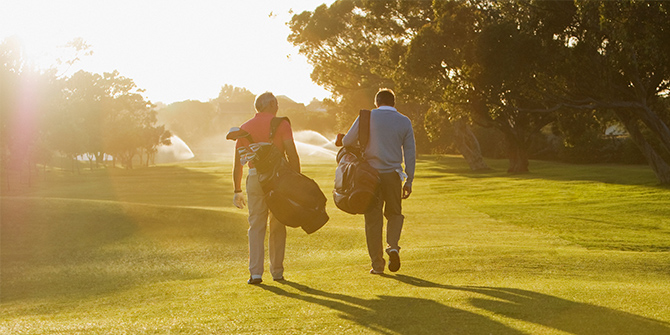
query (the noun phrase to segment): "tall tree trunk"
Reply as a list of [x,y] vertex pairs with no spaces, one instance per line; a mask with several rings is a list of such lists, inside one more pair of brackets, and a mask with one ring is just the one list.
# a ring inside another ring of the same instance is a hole
[[665,185],[670,185],[670,166],[645,138],[636,119],[626,112],[617,112],[617,114],[629,133],[633,141],[639,148],[655,174],[660,184]]
[[656,112],[655,112],[645,104],[640,113],[638,114],[643,123],[654,133],[657,135],[660,141],[666,149],[670,152],[670,130],[664,121],[660,118]]
[[99,168],[101,163],[104,165],[104,153],[98,152],[95,154],[96,164],[96,168]]
[[143,151],[142,149],[138,150],[139,164],[140,167],[144,166],[143,165],[143,160],[144,162],[143,155],[144,157]]
[[463,156],[469,165],[470,169],[473,171],[477,171],[490,170],[489,166],[485,162],[482,155],[480,146],[478,141],[467,122],[466,123],[462,118],[453,123],[455,132],[454,131],[455,143],[459,151]]
[[509,163],[509,167],[507,172],[513,174],[520,174],[529,172],[528,166],[529,166],[528,152],[527,147],[524,142],[518,139],[512,130],[507,130],[504,137],[505,139]]
[[524,140],[523,136],[527,127],[521,127],[522,120],[510,121],[511,116],[504,117],[500,117],[496,119],[492,119],[487,106],[483,103],[484,99],[475,99],[473,102],[473,116],[484,124],[491,126],[501,131],[504,135],[506,150],[509,161],[508,173],[517,174],[525,173],[529,172],[528,168],[529,164],[528,156],[528,141]]
[[154,157],[155,159],[155,153],[153,152],[147,154],[147,167],[155,164]]
[[134,154],[132,153],[128,153],[124,155],[124,160],[126,163],[126,168],[129,169],[133,169],[133,162]]

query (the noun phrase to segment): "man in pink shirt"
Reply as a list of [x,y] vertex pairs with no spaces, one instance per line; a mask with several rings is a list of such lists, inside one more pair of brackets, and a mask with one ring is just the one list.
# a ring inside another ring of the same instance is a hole
[[[261,284],[264,267],[264,243],[268,217],[270,213],[269,255],[270,259],[270,272],[274,280],[284,280],[283,273],[283,262],[285,250],[286,232],[286,227],[272,216],[268,209],[255,167],[249,161],[249,170],[246,182],[249,210],[249,228],[248,232],[249,244],[249,264],[250,278],[247,284]],[[281,121],[272,139],[270,136],[272,119],[276,116],[278,109],[278,103],[276,97],[268,91],[256,97],[255,104],[256,113],[254,117],[244,123],[240,128],[248,132],[255,143],[271,143],[286,155],[289,164],[293,170],[300,172],[300,162],[293,138],[292,130],[289,122]],[[247,138],[241,138],[236,141],[235,159],[233,171],[234,193],[233,204],[241,210],[246,204],[241,188],[243,172],[243,152],[251,152],[250,143]]]

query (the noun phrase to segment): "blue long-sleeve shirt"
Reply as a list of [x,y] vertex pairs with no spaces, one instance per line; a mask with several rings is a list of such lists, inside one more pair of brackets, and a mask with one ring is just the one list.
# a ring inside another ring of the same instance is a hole
[[[416,151],[414,135],[411,122],[408,117],[398,112],[394,107],[388,106],[382,106],[371,111],[370,130],[370,139],[365,151],[365,157],[369,164],[381,173],[386,173],[395,171],[402,172],[402,164],[404,159],[405,171],[409,185],[413,182],[416,163]],[[357,118],[354,122],[342,141],[345,146],[355,145],[358,139],[359,119]]]

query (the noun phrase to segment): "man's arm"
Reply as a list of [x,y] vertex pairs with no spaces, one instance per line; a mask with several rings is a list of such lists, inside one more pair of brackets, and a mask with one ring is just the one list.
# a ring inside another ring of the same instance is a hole
[[283,141],[284,148],[289,165],[291,169],[299,173],[301,172],[300,161],[295,144],[292,138],[290,138]]
[[235,158],[233,170],[233,177],[234,191],[233,204],[238,208],[242,209],[246,206],[246,202],[244,196],[242,192],[241,186],[243,171],[243,167],[240,161],[240,154],[238,150],[235,150]]
[[413,129],[410,122],[408,131],[404,139],[403,144],[404,161],[405,165],[405,171],[408,177],[403,188],[403,193],[402,198],[407,199],[412,192],[412,185],[414,177],[416,164],[416,149],[415,140],[414,136]]
[[234,191],[237,193],[241,192],[241,187],[243,172],[243,167],[240,161],[240,154],[238,150],[235,150],[235,155],[233,171],[233,177]]

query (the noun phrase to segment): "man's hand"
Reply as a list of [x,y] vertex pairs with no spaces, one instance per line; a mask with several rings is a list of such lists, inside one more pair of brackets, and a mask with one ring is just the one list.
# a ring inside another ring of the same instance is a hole
[[410,195],[412,192],[412,185],[408,183],[406,183],[403,188],[402,200],[403,199],[407,199]]
[[242,209],[246,206],[246,201],[243,193],[241,192],[237,193],[234,193],[233,203],[237,208]]

